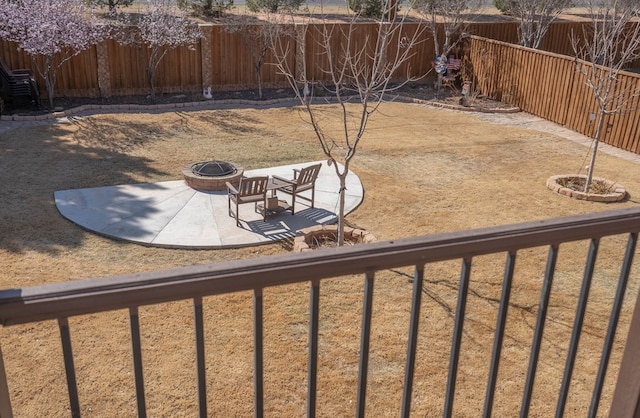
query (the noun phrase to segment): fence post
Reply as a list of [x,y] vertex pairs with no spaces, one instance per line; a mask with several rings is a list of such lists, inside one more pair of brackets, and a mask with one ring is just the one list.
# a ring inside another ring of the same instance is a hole
[[307,80],[306,67],[306,37],[308,29],[308,24],[299,24],[295,25],[295,56],[295,69],[294,69],[296,80]]
[[200,25],[200,29],[203,35],[203,36],[200,40],[200,47],[202,74],[201,73],[202,85],[202,90],[206,89],[211,86],[212,82],[213,67],[212,60],[212,43],[213,25],[210,24],[206,25]]
[[108,51],[107,44],[108,40],[104,40],[96,45],[97,65],[98,84],[100,97],[107,98],[111,97],[112,93],[111,87],[110,72]]

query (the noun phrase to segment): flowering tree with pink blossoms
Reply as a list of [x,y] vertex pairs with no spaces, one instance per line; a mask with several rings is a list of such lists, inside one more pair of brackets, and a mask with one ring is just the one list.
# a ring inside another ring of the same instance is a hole
[[[185,12],[179,8],[174,0],[150,0],[148,10],[136,21],[131,21],[133,15],[125,15],[120,20],[128,26],[120,30],[119,42],[137,47],[140,51],[146,70],[152,100],[155,101],[155,89],[154,78],[158,67],[163,58],[172,50],[181,46],[187,46],[192,50],[202,34],[197,24],[187,18]],[[132,30],[131,26],[137,26],[137,30]]]
[[0,37],[16,43],[19,49],[23,50],[29,54],[40,76],[44,79],[50,108],[53,109],[54,92],[57,72],[69,59],[104,39],[108,32],[107,26],[99,24],[91,10],[85,6],[81,0],[0,0]]

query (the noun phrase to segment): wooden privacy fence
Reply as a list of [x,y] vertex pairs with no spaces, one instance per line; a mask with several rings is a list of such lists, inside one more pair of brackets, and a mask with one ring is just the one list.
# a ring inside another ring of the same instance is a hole
[[[476,80],[476,90],[488,96],[519,107],[523,110],[557,123],[590,137],[595,137],[598,109],[594,95],[579,70],[579,66],[589,64],[575,58],[522,47],[520,46],[473,36],[469,41],[469,58]],[[626,111],[606,116],[602,142],[640,154],[640,130],[639,115],[634,110],[639,108],[638,96],[634,97],[631,93],[640,89],[640,75],[628,72],[621,72],[614,86],[615,92],[625,93],[628,100]]]
[[[194,48],[181,47],[173,50],[161,61],[155,76],[156,91],[160,93],[199,92],[208,87],[218,91],[257,88],[256,75],[251,56],[240,34],[227,31],[224,25],[200,25],[203,36]],[[55,92],[57,97],[104,97],[146,94],[150,91],[140,50],[134,46],[122,45],[113,39],[109,39],[74,57],[63,66],[58,73]],[[304,24],[289,28],[283,36],[289,44],[290,68],[297,72],[301,70],[295,66],[304,63],[308,78],[317,81],[328,80],[328,59],[320,43],[324,26],[320,24]],[[351,33],[351,45],[358,46],[371,45],[379,27],[374,23],[359,23],[354,25],[354,31],[349,32],[348,24],[326,24],[331,36],[331,45],[337,51],[346,44],[345,39]],[[398,78],[424,76],[430,69],[434,54],[433,41],[425,30],[425,36],[413,52],[412,57],[398,70]],[[14,43],[0,40],[0,54],[10,68],[29,68],[36,72],[27,53],[19,51]],[[286,79],[278,72],[271,54],[268,52],[260,73],[265,87],[281,87],[286,85]],[[420,30],[420,23],[402,25],[402,34],[410,39],[414,31]],[[301,49],[297,41],[304,43],[305,59],[300,59]],[[304,37],[287,35],[294,32]],[[389,51],[390,56],[396,51]]]
[[[200,25],[204,36],[193,49],[184,47],[175,49],[161,62],[156,74],[155,84],[159,93],[186,92],[198,92],[209,86],[214,90],[250,89],[256,87],[256,75],[252,66],[250,55],[239,33],[229,33],[223,25],[209,25]],[[144,67],[139,50],[132,46],[121,45],[112,38],[83,52],[62,66],[58,73],[55,92],[58,97],[108,97],[114,95],[130,95],[147,94],[149,90]],[[308,77],[317,80],[326,79],[326,55],[320,50],[318,42],[323,24],[298,24],[295,29],[306,49],[305,61]],[[429,73],[435,55],[432,37],[429,31],[423,31],[423,41],[415,49],[413,57],[400,71],[403,76],[419,77]],[[488,38],[513,43],[517,42],[517,26],[515,22],[484,22],[469,24],[467,32]],[[554,23],[543,43],[542,49],[565,54],[570,54],[569,33],[580,30],[582,23]],[[27,53],[17,50],[17,45],[0,39],[0,55],[11,69],[28,68],[36,72]],[[264,86],[283,86],[286,80],[278,73],[269,54],[261,72]],[[353,45],[363,45],[375,35],[378,26],[374,23],[357,23],[353,35]],[[347,23],[329,24],[334,37],[332,44],[338,48],[348,30]],[[407,36],[418,29],[420,23],[405,23],[403,30]],[[291,58],[292,65],[303,63],[294,56],[302,50],[292,43]],[[46,91],[41,91],[42,97],[46,95]]]
[[[196,92],[209,86],[216,90],[246,89],[256,87],[256,78],[249,53],[239,33],[229,33],[223,25],[211,25],[201,25],[203,37],[192,50],[185,47],[174,50],[161,63],[156,74],[156,86],[160,92]],[[59,97],[70,96],[105,97],[112,95],[147,94],[148,88],[144,67],[137,48],[119,44],[112,38],[73,58],[59,70],[56,85],[56,93]],[[318,36],[323,24],[296,24],[297,34],[302,35],[307,53],[305,62],[309,75],[318,80],[326,76],[322,63],[327,58],[319,51]],[[517,26],[515,22],[485,22],[470,24],[467,29],[469,33],[514,44],[517,40]],[[564,22],[552,25],[543,43],[542,49],[565,54],[570,54],[569,34],[581,30],[582,23]],[[429,72],[435,54],[430,31],[424,31],[423,41],[416,49],[415,54],[402,71],[413,76],[420,76]],[[0,40],[0,55],[11,68],[29,68],[35,71],[28,55],[18,50],[14,43]],[[284,85],[284,79],[271,64],[273,60],[268,56],[261,75],[265,85]],[[361,46],[376,33],[376,23],[357,23],[353,43]],[[341,37],[347,32],[347,23],[336,23],[330,25],[335,38],[333,43],[339,46]],[[406,23],[403,30],[408,33],[417,30],[419,23]],[[291,54],[301,50],[292,45]]]

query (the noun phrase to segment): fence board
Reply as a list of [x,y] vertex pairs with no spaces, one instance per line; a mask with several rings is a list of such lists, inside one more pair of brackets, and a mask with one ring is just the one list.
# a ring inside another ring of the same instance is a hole
[[[626,139],[622,147],[626,149],[630,150],[636,153],[640,153],[640,118],[630,115],[629,118],[631,121],[628,131],[626,133]],[[635,94],[629,104],[629,109],[631,109],[628,113],[636,112],[640,107],[640,97]]]
[[[624,138],[622,133],[626,124],[626,118],[623,118],[621,111],[617,114],[612,116],[612,122],[611,131],[612,145],[620,148]],[[616,85],[617,94],[614,106],[624,106],[624,103],[628,100],[629,94],[628,89],[628,78],[622,77]]]

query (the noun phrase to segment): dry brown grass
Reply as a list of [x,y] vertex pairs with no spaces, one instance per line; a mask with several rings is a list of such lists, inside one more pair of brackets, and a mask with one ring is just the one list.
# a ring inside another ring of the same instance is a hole
[[[233,250],[195,251],[160,249],[113,241],[82,230],[57,214],[52,192],[63,189],[178,179],[181,168],[191,161],[211,158],[236,161],[247,169],[322,159],[311,131],[297,108],[192,111],[158,114],[94,115],[59,124],[15,129],[0,136],[2,169],[0,243],[3,266],[0,287],[11,288],[276,254],[288,250],[280,244]],[[384,240],[633,206],[640,190],[637,164],[602,154],[596,175],[621,182],[633,197],[630,201],[609,205],[574,200],[551,193],[544,184],[550,175],[580,170],[587,148],[549,134],[488,124],[468,115],[403,104],[388,104],[373,118],[353,167],[365,186],[364,204],[347,219]],[[188,300],[140,308],[148,416],[176,417],[197,415],[191,306]],[[127,311],[70,319],[83,417],[135,416],[135,393],[132,373]],[[243,293],[205,299],[205,312],[209,409],[211,416],[252,416],[252,294]],[[266,406],[267,416],[293,417],[305,415],[308,284],[265,290]],[[321,301],[318,417],[352,416],[354,410],[363,279],[347,277],[322,282]],[[68,417],[64,372],[56,324],[48,322],[2,329],[2,341],[16,417]],[[376,283],[367,416],[399,415],[411,289],[411,268],[380,272]],[[460,262],[427,265],[413,409],[415,416],[441,416]],[[481,415],[505,255],[474,258],[454,416],[471,417]],[[495,407],[495,416],[513,416],[520,405],[547,249],[541,248],[519,252]],[[562,245],[530,416],[549,416],[556,403],[588,243]],[[567,412],[571,416],[585,416],[618,273],[621,237],[603,240]],[[607,410],[621,352],[618,344],[605,390],[602,411]],[[627,302],[618,340],[625,339],[630,307]],[[634,300],[638,287],[637,267],[627,295]],[[336,108],[328,106],[322,110],[327,121]],[[339,136],[339,126],[332,125],[326,131]]]

